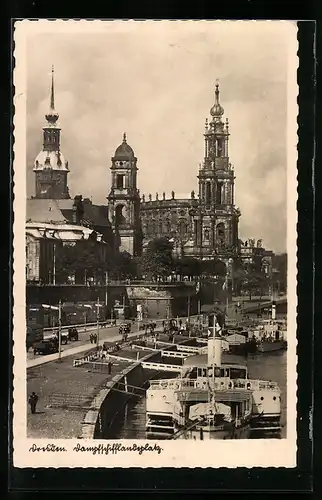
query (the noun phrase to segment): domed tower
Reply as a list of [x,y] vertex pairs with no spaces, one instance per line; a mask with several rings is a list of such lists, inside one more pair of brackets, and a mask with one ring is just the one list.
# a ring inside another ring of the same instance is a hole
[[235,208],[234,201],[234,184],[235,180],[234,171],[229,160],[228,146],[229,138],[229,129],[228,120],[223,121],[224,110],[220,103],[219,96],[219,83],[215,87],[215,102],[210,110],[211,120],[206,120],[205,133],[205,152],[204,161],[200,166],[198,178],[199,186],[200,212],[196,218],[195,225],[195,243],[199,248],[202,255],[209,258],[215,254],[225,259],[236,254],[238,246],[238,222],[240,214],[239,209]]
[[45,116],[47,123],[43,130],[43,149],[35,159],[33,171],[35,172],[35,198],[66,199],[70,198],[68,189],[67,178],[69,172],[68,163],[64,158],[60,150],[60,130],[58,123],[59,114],[55,111],[54,94],[54,68],[52,68],[51,94],[50,101],[50,107],[49,111]]
[[119,250],[126,251],[132,255],[139,255],[141,251],[141,245],[140,206],[140,199],[139,192],[137,188],[137,160],[133,150],[127,142],[125,133],[124,132],[122,144],[116,150],[112,158],[111,173],[111,189],[108,198],[108,208],[109,218],[112,224],[113,229],[119,241]]

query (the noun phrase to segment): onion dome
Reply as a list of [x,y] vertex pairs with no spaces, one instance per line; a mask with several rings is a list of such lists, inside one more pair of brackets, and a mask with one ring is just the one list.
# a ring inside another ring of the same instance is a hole
[[46,119],[50,125],[55,125],[59,117],[59,114],[55,111],[54,98],[54,67],[52,67],[52,74],[51,93],[50,108],[49,112],[45,115]]
[[219,100],[219,85],[217,82],[216,86],[215,95],[215,103],[211,109],[210,108],[210,113],[213,118],[216,119],[216,118],[220,120],[224,113],[224,108],[220,105]]
[[124,133],[123,136],[123,141],[121,145],[117,147],[116,152],[115,150],[114,158],[121,158],[126,159],[133,158],[134,156],[134,152],[132,148],[127,144],[126,137],[126,133]]
[[37,156],[34,163],[34,171],[38,171],[46,169],[50,169],[64,171],[69,171],[68,164],[63,155],[60,151],[54,151],[42,150]]

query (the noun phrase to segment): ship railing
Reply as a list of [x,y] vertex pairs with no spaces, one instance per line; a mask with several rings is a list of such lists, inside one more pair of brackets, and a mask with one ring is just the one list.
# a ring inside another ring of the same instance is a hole
[[173,365],[161,363],[157,363],[149,362],[146,361],[141,363],[142,367],[148,369],[154,369],[160,371],[179,372],[180,374],[182,367],[178,365]]
[[183,358],[185,358],[189,356],[189,354],[184,352],[168,351],[165,350],[161,351],[161,356],[166,357]]
[[[247,379],[216,378],[214,384],[210,381],[210,386],[216,390],[239,389],[254,391],[252,390],[278,390],[279,388],[277,383],[272,381],[266,381]],[[209,386],[209,382],[207,378],[194,380],[182,378],[177,378],[171,379],[150,380],[149,385],[149,389],[169,389],[180,390],[189,389],[208,390]]]
[[183,351],[193,353],[200,353],[200,349],[204,349],[203,348],[192,346],[181,345],[177,345],[177,351]]
[[272,381],[268,381],[258,380],[248,379],[247,382],[251,384],[251,389],[254,390],[278,390],[279,388],[278,384],[276,382]]

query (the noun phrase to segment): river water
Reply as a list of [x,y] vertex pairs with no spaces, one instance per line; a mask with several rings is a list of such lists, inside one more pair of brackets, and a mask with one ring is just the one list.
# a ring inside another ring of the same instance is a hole
[[[260,354],[248,357],[247,362],[249,373],[249,378],[256,379],[270,380],[277,382],[281,390],[281,421],[282,429],[280,437],[285,439],[286,435],[286,360],[286,351],[278,351],[274,353]],[[146,416],[145,412],[146,408],[146,402],[145,397],[133,397],[122,409],[109,429],[108,435],[104,436],[107,439],[147,439],[145,431]],[[266,436],[257,436],[262,438]]]

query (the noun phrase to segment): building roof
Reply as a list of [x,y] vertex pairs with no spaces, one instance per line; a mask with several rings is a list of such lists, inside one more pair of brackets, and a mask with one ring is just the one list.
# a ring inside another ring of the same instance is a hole
[[[64,241],[74,242],[82,239],[86,240],[89,238],[93,231],[89,228],[82,226],[66,224],[52,224],[44,222],[41,223],[37,222],[27,222],[26,227],[26,234],[35,238],[52,238]],[[102,235],[97,233],[97,241],[102,241]]]
[[[31,222],[55,224],[70,224],[78,228],[83,226],[77,226],[74,221],[74,199],[63,199],[59,200],[49,199],[40,199],[34,198],[27,200],[26,222]],[[84,213],[82,221],[86,226],[98,226],[110,228],[111,226],[107,216],[107,207],[103,205],[93,205],[88,199],[83,200]]]
[[41,150],[37,156],[34,163],[34,172],[45,170],[49,172],[56,171],[60,171],[69,172],[68,163],[65,159],[63,155],[60,151],[49,151]]
[[26,212],[26,221],[36,222],[51,223],[66,223],[68,222],[61,211],[57,200],[49,199],[40,199],[35,198],[31,199],[27,199]]
[[126,159],[131,158],[131,159],[134,158],[134,152],[133,150],[126,141],[126,134],[124,133],[123,137],[123,141],[121,145],[117,147],[116,152],[115,150],[114,158]]

